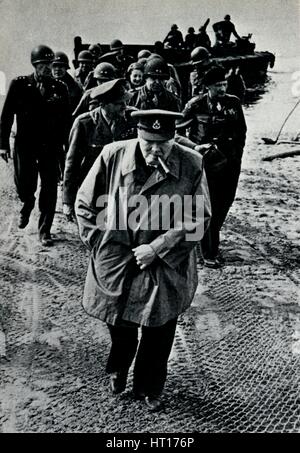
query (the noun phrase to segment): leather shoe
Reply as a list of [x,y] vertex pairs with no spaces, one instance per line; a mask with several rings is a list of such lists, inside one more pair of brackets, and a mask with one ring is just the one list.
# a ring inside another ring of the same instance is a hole
[[124,391],[126,387],[127,380],[127,376],[128,372],[121,371],[117,372],[111,373],[110,378],[110,384],[111,390],[113,394],[118,394]]
[[144,400],[145,398],[145,393],[141,391],[134,389],[133,390],[133,398],[136,400]]
[[18,226],[20,229],[24,229],[27,225],[29,222],[29,216],[27,216],[23,214],[21,214],[19,220]]
[[40,241],[42,245],[48,247],[53,245],[53,241],[50,234],[48,235],[44,235],[40,237]]
[[217,269],[221,267],[222,267],[222,265],[218,259],[205,259],[203,260],[204,266],[205,266],[209,268]]
[[147,407],[150,412],[156,412],[160,411],[163,407],[163,404],[159,397],[152,397],[146,396],[144,401],[145,401]]

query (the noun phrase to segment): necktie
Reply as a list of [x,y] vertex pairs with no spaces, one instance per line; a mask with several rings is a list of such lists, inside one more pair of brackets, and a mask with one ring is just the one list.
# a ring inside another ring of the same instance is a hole
[[37,83],[37,87],[39,90],[42,96],[46,95],[45,94],[45,88],[44,84],[42,80],[39,80]]

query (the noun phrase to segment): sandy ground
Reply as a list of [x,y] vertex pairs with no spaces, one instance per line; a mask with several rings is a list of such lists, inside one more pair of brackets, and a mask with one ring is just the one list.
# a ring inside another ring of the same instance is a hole
[[[0,233],[1,288],[0,301],[0,421],[0,432],[70,432],[135,433],[250,432],[300,432],[299,414],[300,352],[299,254],[300,234],[299,214],[300,156],[263,163],[261,158],[271,153],[290,150],[294,145],[263,145],[261,136],[276,137],[276,130],[265,117],[261,122],[264,103],[245,108],[249,132],[238,193],[222,234],[222,249],[227,264],[221,270],[209,270],[199,265],[199,287],[192,307],[181,317],[170,362],[169,375],[164,396],[165,410],[158,414],[147,413],[141,402],[132,401],[130,390],[132,377],[129,377],[128,390],[117,398],[108,392],[108,379],[104,371],[109,344],[106,327],[83,312],[80,303],[88,256],[78,237],[75,225],[65,222],[59,200],[53,231],[56,246],[46,249],[37,242],[37,211],[25,231],[19,231],[16,226],[20,205],[14,194],[12,164],[0,163],[0,198],[1,202]],[[266,99],[271,103],[278,89],[274,85]]]

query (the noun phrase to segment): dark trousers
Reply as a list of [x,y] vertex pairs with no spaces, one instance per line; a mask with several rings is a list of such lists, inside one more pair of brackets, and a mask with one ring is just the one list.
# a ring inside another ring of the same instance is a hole
[[146,395],[152,397],[159,396],[163,390],[167,375],[167,363],[171,350],[176,330],[177,318],[176,318],[159,327],[141,327],[141,338],[138,342],[138,325],[131,323],[127,325],[118,326],[108,325],[112,343],[106,369],[108,373],[119,371],[126,372],[130,367],[135,355],[133,391],[141,395]]
[[38,226],[40,236],[49,234],[53,221],[57,198],[58,166],[58,149],[43,146],[36,152],[32,150],[19,148],[15,146],[14,159],[15,183],[18,195],[23,204],[21,215],[29,216],[35,204],[35,193],[37,188],[38,174],[40,177],[41,186],[39,196],[39,204],[40,216]]
[[210,195],[212,211],[212,215],[210,225],[201,242],[201,246],[203,258],[210,259],[215,259],[218,254],[220,239],[220,231],[235,197],[240,173],[240,167],[239,165],[222,174],[217,176],[215,175],[211,176],[208,172],[207,177]]

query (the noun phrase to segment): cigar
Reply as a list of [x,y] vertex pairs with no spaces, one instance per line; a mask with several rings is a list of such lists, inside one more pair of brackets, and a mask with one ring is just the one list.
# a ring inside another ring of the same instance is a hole
[[158,157],[158,160],[161,166],[166,174],[170,173],[170,171],[163,159],[160,157]]

